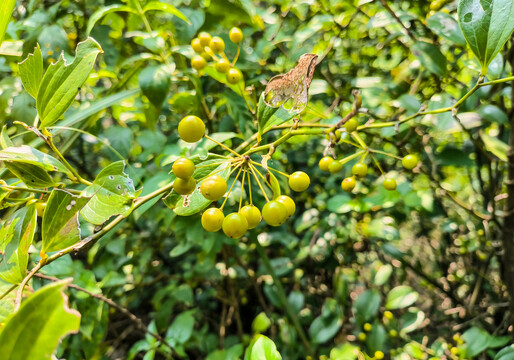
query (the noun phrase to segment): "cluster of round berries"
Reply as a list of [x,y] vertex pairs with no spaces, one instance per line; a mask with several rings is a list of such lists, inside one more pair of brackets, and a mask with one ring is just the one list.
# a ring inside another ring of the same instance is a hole
[[[360,161],[352,166],[352,176],[343,179],[341,186],[344,191],[351,192],[355,187],[357,183],[357,179],[365,177],[368,172],[368,167],[364,162]],[[343,167],[343,161],[334,159],[330,156],[326,156],[321,158],[318,165],[321,170],[334,174],[340,171]],[[402,164],[404,168],[411,170],[415,168],[419,161],[416,155],[409,154],[402,159]],[[390,177],[386,177],[382,184],[385,189],[392,191],[396,189],[397,185],[396,180]]]
[[[414,169],[418,165],[419,161],[416,155],[410,154],[403,158],[399,158],[393,155],[380,151],[373,150],[367,147],[357,134],[358,122],[352,118],[345,123],[344,127],[347,133],[357,140],[358,144],[350,143],[361,150],[351,155],[339,160],[337,160],[330,156],[326,156],[320,159],[318,165],[321,170],[334,174],[341,171],[344,164],[352,160],[361,155],[361,160],[352,166],[352,176],[344,178],[341,184],[343,190],[349,192],[353,191],[357,183],[357,179],[364,178],[368,172],[368,167],[364,162],[366,158],[370,154],[380,171],[383,172],[379,164],[373,156],[374,152],[389,156],[401,161],[404,168],[410,170]],[[395,179],[384,175],[384,180],[382,184],[385,189],[391,191],[396,190],[397,184]],[[330,131],[327,135],[330,142],[337,143],[341,138],[341,130]]]
[[224,52],[225,48],[224,40],[217,36],[213,37],[208,32],[200,32],[197,38],[194,38],[191,42],[191,46],[198,55],[194,56],[191,61],[191,65],[195,70],[199,71],[203,69],[207,66],[207,61],[212,60],[215,62],[214,67],[219,74],[225,74],[227,82],[230,84],[238,84],[242,77],[241,71],[234,67],[240,52],[240,44],[243,39],[243,33],[239,28],[235,27],[229,31],[229,37],[232,42],[238,45],[237,54],[231,63]]
[[[279,195],[270,200],[265,191],[259,178],[271,189],[273,188],[268,180],[260,172],[256,167],[263,165],[251,160],[250,156],[240,155],[231,150],[234,156],[228,157],[216,165],[225,164],[234,171],[240,169],[232,185],[229,189],[226,180],[215,171],[206,177],[201,179],[199,189],[202,196],[206,199],[212,201],[217,201],[225,197],[224,201],[220,208],[209,208],[203,214],[201,220],[202,225],[205,230],[211,232],[222,230],[229,238],[240,238],[250,229],[254,228],[263,220],[271,226],[280,226],[296,211],[296,205],[293,199],[286,195]],[[185,158],[180,158],[173,163],[172,170],[176,177],[174,184],[174,191],[181,195],[189,195],[196,189],[197,183],[193,177],[196,167],[192,160]],[[224,146],[205,134],[205,126],[202,120],[195,116],[186,116],[179,123],[178,132],[181,139],[189,143],[197,142],[204,137],[215,142],[220,146]],[[245,183],[247,177],[250,197],[250,204],[242,206],[242,190],[239,205],[239,210],[225,216],[222,210],[241,172],[243,174],[240,188],[244,189]],[[280,174],[287,177],[290,189],[296,192],[306,191],[310,184],[310,178],[305,172],[297,171],[290,175],[274,170]],[[262,211],[252,203],[252,175],[266,200],[266,204],[262,207]]]

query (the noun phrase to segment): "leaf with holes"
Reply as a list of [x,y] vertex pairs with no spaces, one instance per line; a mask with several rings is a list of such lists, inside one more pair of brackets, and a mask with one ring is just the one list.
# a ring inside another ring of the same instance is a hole
[[460,0],[457,8],[459,23],[465,37],[473,52],[479,60],[482,66],[481,74],[485,76],[489,64],[499,52],[510,37],[514,29],[514,2],[511,0]]
[[258,106],[257,110],[258,124],[258,129],[259,143],[263,133],[264,133],[272,127],[275,126],[280,125],[292,119],[296,115],[293,113],[288,111],[282,107],[278,107],[274,108],[267,105],[264,100],[263,95],[261,95]]
[[40,127],[44,128],[53,125],[64,113],[69,107],[78,93],[79,89],[84,83],[88,77],[94,65],[97,55],[102,52],[100,45],[91,37],[77,45],[75,60],[71,64],[67,64],[62,53],[57,62],[50,65],[44,75],[39,87],[36,102],[36,107],[41,123]]
[[21,79],[24,87],[27,92],[34,98],[36,98],[38,93],[39,88],[43,75],[43,59],[41,50],[38,43],[34,49],[34,53],[28,55],[26,59],[19,64],[19,70]]
[[[195,214],[204,209],[213,201],[207,199],[201,194],[200,189],[201,182],[199,182],[194,192],[190,195],[185,196],[181,196],[176,203],[174,210],[177,215],[183,216],[187,216]],[[209,174],[216,174],[222,177],[226,181],[228,180],[230,172],[230,168],[227,162],[216,166]],[[194,176],[196,179],[196,172]]]
[[3,359],[51,359],[60,341],[66,334],[78,332],[80,321],[80,313],[68,307],[68,297],[63,293],[70,280],[65,280],[50,284],[40,289],[23,302],[19,310],[6,319],[6,323],[0,335],[0,351]]
[[124,172],[125,166],[125,161],[120,161],[111,164],[101,171],[94,180],[93,184],[84,189],[82,196],[89,197],[92,199],[81,209],[81,214],[87,222],[97,225],[104,224],[111,216],[118,215],[128,216],[133,208],[133,200],[139,195],[140,191],[135,190],[133,180]]
[[0,230],[0,255],[1,259],[0,264],[0,278],[13,284],[18,284],[23,280],[26,275],[26,271],[28,262],[28,251],[34,236],[36,228],[37,213],[35,204],[33,204],[22,208],[15,212],[10,219],[7,219]]
[[76,196],[62,190],[54,189],[49,197],[42,221],[42,248],[41,252],[44,253],[61,250],[80,241],[80,231],[78,217],[79,212],[89,200],[89,198]]

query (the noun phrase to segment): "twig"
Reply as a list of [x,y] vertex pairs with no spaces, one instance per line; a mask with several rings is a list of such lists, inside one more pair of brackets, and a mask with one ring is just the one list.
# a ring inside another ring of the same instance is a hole
[[[126,316],[141,330],[153,337],[164,345],[168,347],[176,355],[175,351],[171,345],[163,338],[159,334],[151,332],[141,319],[139,318],[127,309],[101,294],[96,294],[89,291],[77,285],[71,283],[67,286],[70,288],[87,294],[92,297],[104,302],[108,305],[114,308]],[[60,280],[59,278],[38,273],[35,276],[42,279],[49,280],[55,282]]]

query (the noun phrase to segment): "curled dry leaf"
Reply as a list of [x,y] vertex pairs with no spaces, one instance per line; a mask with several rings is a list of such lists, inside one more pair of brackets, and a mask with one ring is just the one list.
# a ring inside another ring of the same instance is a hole
[[318,56],[314,54],[303,54],[300,58],[297,66],[285,74],[275,76],[268,83],[264,93],[264,102],[269,106],[275,108],[282,106],[291,113],[300,114],[305,108],[308,101],[308,92],[312,79],[317,61]]

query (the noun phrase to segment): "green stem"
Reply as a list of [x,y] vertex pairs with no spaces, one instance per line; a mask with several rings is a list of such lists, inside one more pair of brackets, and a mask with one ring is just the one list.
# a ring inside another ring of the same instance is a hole
[[282,285],[271,264],[270,260],[265,251],[256,238],[253,238],[256,246],[256,249],[264,265],[271,276],[276,287],[278,295],[286,313],[292,322],[306,350],[307,354],[314,355],[310,344],[305,332],[302,327],[299,319],[296,313],[288,303],[285,291]]
[[316,135],[323,134],[326,130],[312,129],[307,129],[305,130],[293,130],[289,132],[272,143],[252,148],[244,153],[243,155],[249,155],[253,153],[262,151],[267,150],[272,147],[275,148],[289,139],[292,135]]
[[19,310],[21,303],[23,292],[24,289],[29,280],[33,277],[36,272],[40,270],[42,266],[44,266],[45,263],[42,258],[38,263],[27,275],[23,280],[20,285],[18,289],[17,294],[14,305],[14,312],[16,312]]
[[57,156],[59,159],[72,174],[75,178],[75,179],[72,178],[73,181],[82,183],[83,184],[87,186],[91,185],[92,183],[86,180],[81,177],[73,166],[72,167],[57,148],[53,142],[53,135],[50,133],[45,129],[41,130],[45,136],[45,140],[48,145]]
[[403,119],[399,121],[393,121],[381,123],[375,123],[367,125],[358,126],[357,130],[360,130],[372,128],[381,128],[393,126],[409,121],[417,117],[422,115],[437,114],[444,113],[456,109],[466,100],[479,88],[483,86],[488,85],[505,82],[513,79],[514,77],[506,78],[493,81],[487,83],[483,83],[484,77],[480,76],[475,85],[461,98],[452,106],[433,110],[425,111],[420,111]]
[[0,300],[2,300],[4,298],[18,286],[19,285],[15,284],[13,285],[6,291],[0,296]]

